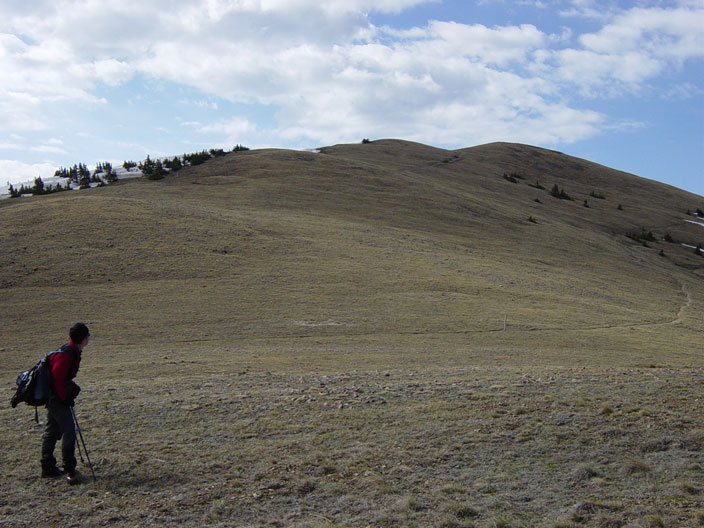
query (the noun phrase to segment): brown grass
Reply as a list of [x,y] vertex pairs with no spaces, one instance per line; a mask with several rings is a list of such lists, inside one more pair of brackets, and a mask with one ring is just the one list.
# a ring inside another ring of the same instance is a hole
[[[701,526],[702,360],[703,259],[678,246],[659,241],[647,249],[624,236],[643,227],[685,241],[697,241],[703,228],[683,221],[685,211],[703,206],[701,197],[549,151],[502,143],[450,152],[396,140],[328,148],[320,154],[272,150],[232,154],[159,181],[138,181],[87,191],[0,202],[0,368],[9,398],[16,373],[65,340],[66,329],[78,319],[89,323],[93,336],[77,380],[84,387],[77,408],[99,480],[77,488],[38,478],[39,435],[29,409],[0,408],[5,484],[0,496],[0,524],[10,526],[478,526],[615,526],[657,517],[667,526]],[[558,200],[526,184],[538,180],[549,190],[555,182],[577,201]],[[515,185],[502,179],[503,173],[520,172],[527,178]],[[648,466],[648,472],[627,470],[634,459]],[[607,197],[581,205],[593,190]]]

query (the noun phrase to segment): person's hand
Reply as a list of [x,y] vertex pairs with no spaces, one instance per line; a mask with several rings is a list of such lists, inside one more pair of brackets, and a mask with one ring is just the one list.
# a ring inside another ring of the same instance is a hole
[[74,382],[70,382],[67,387],[67,400],[71,400],[72,402],[78,396],[81,390],[80,386],[79,386]]

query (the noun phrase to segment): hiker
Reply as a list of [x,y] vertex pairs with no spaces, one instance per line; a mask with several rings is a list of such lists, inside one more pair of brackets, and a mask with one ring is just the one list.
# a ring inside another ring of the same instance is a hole
[[[69,484],[77,484],[79,477],[76,468],[75,448],[76,438],[72,410],[75,400],[81,389],[73,380],[79,369],[82,351],[89,341],[90,334],[86,325],[82,323],[76,323],[69,331],[70,341],[60,348],[60,352],[49,356],[52,392],[47,403],[47,420],[42,442],[42,477],[56,477],[66,474],[66,479]],[[64,465],[62,470],[57,467],[54,452],[55,445],[60,438],[62,440],[61,445],[62,456]]]

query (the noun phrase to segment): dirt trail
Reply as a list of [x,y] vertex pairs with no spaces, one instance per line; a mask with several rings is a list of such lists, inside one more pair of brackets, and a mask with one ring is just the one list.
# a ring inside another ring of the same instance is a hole
[[671,324],[676,324],[681,323],[686,309],[692,306],[693,300],[692,296],[690,292],[687,288],[685,282],[680,282],[682,291],[686,298],[686,302],[681,307],[677,314],[676,319]]

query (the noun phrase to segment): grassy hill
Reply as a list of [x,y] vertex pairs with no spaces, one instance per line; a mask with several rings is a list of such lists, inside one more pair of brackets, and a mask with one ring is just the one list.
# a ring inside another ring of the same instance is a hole
[[[690,247],[704,241],[704,220],[686,214],[704,208],[703,197],[550,150],[502,142],[451,151],[398,140],[381,140],[366,144],[329,146],[317,153],[271,149],[232,153],[154,181],[136,180],[84,191],[0,201],[0,370],[10,396],[15,374],[62,341],[73,322],[86,321],[93,335],[79,379],[102,477],[103,508],[93,509],[98,496],[70,495],[76,504],[62,515],[45,511],[51,523],[77,519],[87,527],[114,519],[119,524],[193,525],[372,526],[612,526],[609,520],[659,517],[673,526],[699,526],[702,470],[694,461],[704,439],[691,398],[701,403],[703,358],[704,260]],[[0,417],[13,456],[31,466],[36,454],[16,442],[18,435],[39,445],[38,433],[17,433],[18,410],[4,409]],[[5,519],[10,527],[29,524],[32,513],[22,507],[31,481],[21,479],[5,495]],[[644,437],[654,436],[671,450],[642,447]],[[60,484],[42,483],[45,492],[69,494]],[[646,245],[627,236],[653,233]],[[554,185],[572,199],[551,196]],[[657,474],[662,488],[652,491]],[[567,445],[572,456],[559,458]]]
[[[161,181],[138,181],[82,192],[1,202],[0,209],[0,288],[3,344],[11,350],[62,338],[67,323],[78,318],[90,322],[99,343],[109,347],[137,342],[149,345],[193,339],[231,341],[249,337],[336,336],[376,336],[392,343],[395,335],[456,334],[460,340],[485,340],[480,334],[503,329],[534,347],[566,347],[580,352],[625,355],[619,344],[646,362],[659,362],[664,343],[679,343],[685,363],[699,354],[692,332],[702,331],[694,299],[701,298],[704,261],[690,248],[661,240],[668,232],[676,241],[695,245],[704,238],[704,227],[684,221],[687,212],[704,206],[702,197],[554,152],[533,147],[498,143],[453,152],[402,141],[386,140],[366,144],[326,147],[319,153],[265,150],[233,154],[180,172]],[[647,248],[625,235],[651,231],[658,240]],[[548,193],[556,184],[575,200],[558,200]],[[581,340],[590,335],[587,347],[559,335],[578,331]],[[502,177],[513,172],[524,178],[512,183]]]

